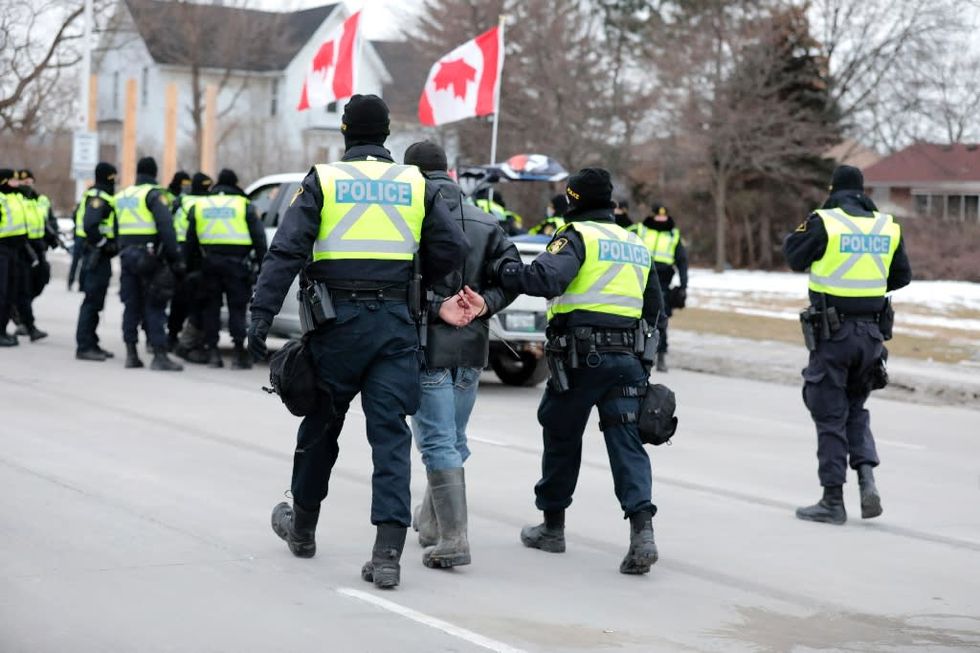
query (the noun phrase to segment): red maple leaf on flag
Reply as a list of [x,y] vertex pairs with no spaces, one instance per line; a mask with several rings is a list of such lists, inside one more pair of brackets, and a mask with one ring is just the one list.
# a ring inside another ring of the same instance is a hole
[[314,57],[312,67],[315,72],[321,72],[325,73],[333,64],[334,56],[333,50],[334,46],[334,41],[327,41],[318,50]]
[[444,63],[440,63],[440,68],[433,80],[435,85],[435,90],[442,90],[452,86],[452,91],[454,96],[460,99],[465,99],[467,84],[476,80],[476,69],[469,65],[462,59],[456,59]]

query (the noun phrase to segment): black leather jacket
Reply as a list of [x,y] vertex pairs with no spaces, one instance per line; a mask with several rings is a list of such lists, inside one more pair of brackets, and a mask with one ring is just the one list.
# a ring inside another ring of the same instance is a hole
[[488,318],[512,303],[518,293],[506,291],[496,285],[489,287],[485,272],[490,262],[503,258],[520,262],[520,257],[515,245],[510,242],[497,219],[472,205],[464,203],[460,189],[445,172],[424,172],[428,182],[438,188],[445,202],[470,243],[470,249],[462,269],[463,283],[482,295],[486,301],[488,312],[465,327],[459,328],[442,322],[438,317],[439,306],[444,298],[453,295],[459,287],[459,275],[455,274],[432,286],[436,296],[431,308],[426,353],[426,365],[429,369],[467,367],[484,368],[488,362],[489,340]]

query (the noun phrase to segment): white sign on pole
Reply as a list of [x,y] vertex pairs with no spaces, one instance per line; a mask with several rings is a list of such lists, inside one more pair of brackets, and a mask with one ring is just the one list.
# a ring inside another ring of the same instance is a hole
[[79,130],[74,132],[71,169],[73,178],[79,180],[91,179],[94,173],[94,169],[99,160],[99,142],[98,133]]

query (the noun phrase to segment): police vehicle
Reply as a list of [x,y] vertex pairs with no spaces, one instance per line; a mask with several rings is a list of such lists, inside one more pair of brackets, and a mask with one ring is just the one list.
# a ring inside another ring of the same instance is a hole
[[[547,322],[545,299],[520,295],[507,309],[490,318],[490,367],[504,384],[519,386],[535,385],[547,379],[548,372],[544,357],[545,327]],[[270,245],[291,198],[307,173],[286,173],[263,177],[246,187],[246,193],[264,225]],[[299,307],[297,299],[298,279],[294,281],[280,312],[276,317],[270,330],[270,335],[296,339],[302,335],[299,319]],[[550,239],[543,236],[519,236],[512,239],[526,264],[543,251]]]

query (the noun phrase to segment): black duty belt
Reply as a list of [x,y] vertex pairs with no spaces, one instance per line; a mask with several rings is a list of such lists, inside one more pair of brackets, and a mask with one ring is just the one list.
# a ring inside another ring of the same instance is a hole
[[406,287],[394,287],[368,288],[359,288],[355,289],[343,288],[329,287],[331,298],[335,301],[368,301],[375,300],[379,301],[388,300],[406,301],[408,297],[408,292]]
[[580,353],[586,353],[590,351],[604,352],[609,351],[633,351],[636,336],[632,330],[610,329],[601,329],[586,327],[578,327],[569,329],[561,333],[552,334],[552,339],[560,338],[569,344],[574,342],[576,350]]

